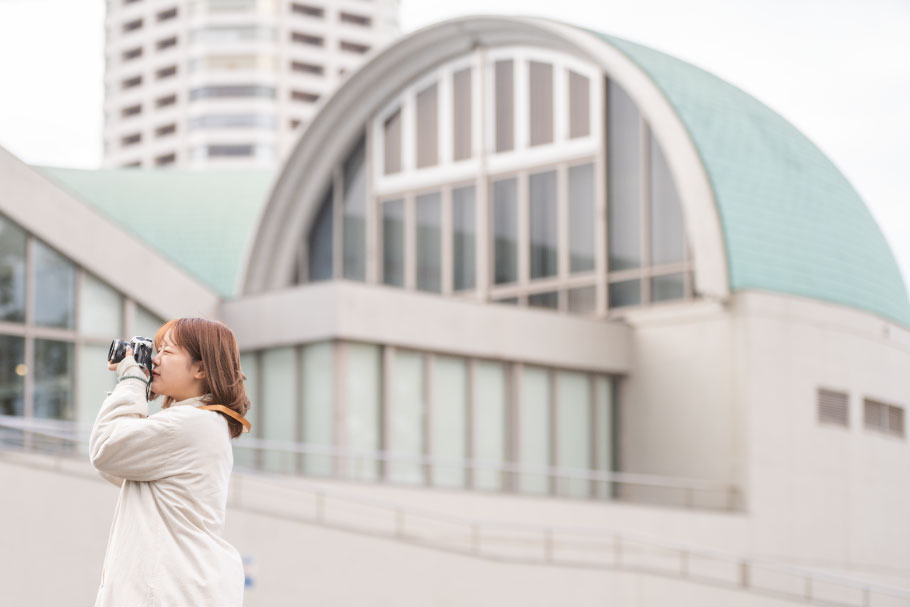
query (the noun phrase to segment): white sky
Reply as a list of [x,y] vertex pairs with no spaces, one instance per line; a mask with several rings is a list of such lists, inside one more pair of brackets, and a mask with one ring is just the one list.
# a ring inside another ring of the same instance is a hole
[[[488,13],[538,15],[579,24],[660,49],[712,72],[747,91],[786,117],[828,154],[865,199],[887,237],[910,285],[910,0],[488,0],[401,0],[400,22],[405,33],[440,20],[461,15]],[[103,87],[103,0],[0,0],[0,144],[28,163],[87,168],[100,166]]]

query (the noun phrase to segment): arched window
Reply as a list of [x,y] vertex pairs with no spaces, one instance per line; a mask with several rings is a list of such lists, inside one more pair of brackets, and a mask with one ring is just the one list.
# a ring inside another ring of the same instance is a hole
[[661,147],[630,96],[595,67],[563,53],[524,47],[484,49],[450,62],[415,80],[376,113],[366,126],[366,132],[338,168],[310,228],[305,254],[307,272],[297,275],[308,281],[344,278],[454,296],[600,316],[629,307],[692,297],[692,269],[678,194]]

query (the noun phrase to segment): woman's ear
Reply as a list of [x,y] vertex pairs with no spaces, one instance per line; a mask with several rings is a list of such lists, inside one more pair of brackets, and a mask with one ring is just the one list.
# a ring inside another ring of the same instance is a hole
[[193,378],[197,380],[202,380],[205,378],[205,374],[202,362],[201,361],[193,363],[194,370],[193,374]]

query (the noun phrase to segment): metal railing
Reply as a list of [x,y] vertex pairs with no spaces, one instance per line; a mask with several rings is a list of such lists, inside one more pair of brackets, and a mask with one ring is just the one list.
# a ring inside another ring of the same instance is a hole
[[[582,527],[501,523],[447,515],[393,503],[304,485],[267,474],[234,473],[228,502],[231,508],[363,535],[382,538],[493,561],[526,564],[621,571],[666,577],[804,603],[840,607],[910,607],[910,590],[872,583],[811,569],[786,565],[695,546],[669,542],[645,535]],[[0,416],[0,445],[10,452],[40,453],[55,456],[43,466],[63,470],[64,460],[81,459],[81,473],[101,481],[101,477],[87,467],[83,454],[86,446],[64,423],[11,422]]]
[[[235,468],[285,474],[298,474],[310,477],[362,482],[380,482],[384,484],[470,490],[581,499],[610,500],[688,508],[734,511],[742,508],[739,490],[731,484],[698,479],[561,467],[537,467],[519,463],[456,459],[381,451],[362,451],[287,441],[258,439],[245,436],[234,442]],[[40,431],[45,438],[53,437],[71,441],[73,445],[87,442],[90,425],[56,420],[39,420],[0,416],[0,430],[19,430],[26,437]]]

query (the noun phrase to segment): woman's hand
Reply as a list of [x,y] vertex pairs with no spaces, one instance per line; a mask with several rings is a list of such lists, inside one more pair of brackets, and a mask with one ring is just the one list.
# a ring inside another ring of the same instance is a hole
[[[112,371],[116,371],[118,366],[121,363],[117,362],[116,363],[108,361],[108,369]],[[128,357],[133,355],[131,348],[127,347],[124,358]],[[144,367],[140,367],[146,378],[149,376],[149,371]]]

